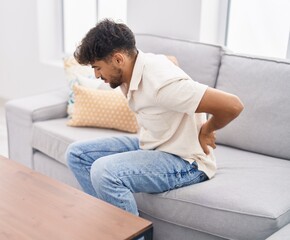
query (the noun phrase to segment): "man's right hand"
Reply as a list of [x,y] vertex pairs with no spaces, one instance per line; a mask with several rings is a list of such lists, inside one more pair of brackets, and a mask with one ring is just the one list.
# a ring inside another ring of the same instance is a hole
[[207,155],[211,152],[210,151],[208,146],[212,147],[214,149],[216,148],[215,139],[216,141],[215,131],[210,131],[208,127],[208,122],[207,122],[203,124],[200,130],[199,137],[199,141],[202,148],[205,154]]

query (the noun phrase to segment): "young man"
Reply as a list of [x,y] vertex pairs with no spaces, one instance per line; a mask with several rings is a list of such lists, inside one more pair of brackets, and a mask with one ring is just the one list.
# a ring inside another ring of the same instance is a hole
[[[119,24],[109,20],[103,20],[88,32],[75,52],[74,56],[79,63],[85,65],[91,65],[97,78],[101,77],[106,82],[113,88],[120,87],[128,100],[129,106],[136,114],[140,127],[139,137],[114,137],[74,143],[69,146],[67,153],[68,164],[85,192],[130,212],[139,215],[133,195],[134,192],[158,193],[201,182],[213,177],[216,171],[216,164],[213,152],[215,146],[215,131],[225,126],[241,113],[243,106],[238,97],[206,86],[194,81],[176,65],[165,56],[146,53],[136,49],[134,36],[131,30],[124,24]],[[210,118],[206,120],[206,113],[212,114]]]

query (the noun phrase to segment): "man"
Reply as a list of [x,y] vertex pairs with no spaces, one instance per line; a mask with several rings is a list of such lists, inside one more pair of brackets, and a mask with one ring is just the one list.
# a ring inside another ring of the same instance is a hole
[[[70,146],[67,152],[68,164],[85,192],[130,212],[139,215],[133,195],[134,192],[158,193],[201,182],[212,178],[216,171],[216,164],[213,152],[215,146],[215,131],[225,126],[241,113],[243,106],[238,97],[206,86],[194,81],[176,65],[165,56],[146,53],[136,49],[134,36],[132,32],[126,25],[116,23],[107,19],[102,21],[89,31],[73,55],[80,64],[91,65],[95,72],[96,77],[100,77],[113,88],[120,87],[128,100],[129,106],[136,114],[140,127],[139,139],[135,137],[114,137],[74,143]],[[210,118],[206,120],[206,113],[212,114]]]

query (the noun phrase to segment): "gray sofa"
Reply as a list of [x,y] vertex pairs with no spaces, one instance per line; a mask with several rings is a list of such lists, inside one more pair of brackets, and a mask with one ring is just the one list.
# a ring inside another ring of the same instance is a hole
[[[216,176],[210,181],[159,194],[135,194],[141,216],[152,221],[154,225],[154,240],[206,240],[221,239],[254,240],[265,239],[280,230],[280,236],[288,236],[284,239],[290,239],[290,229],[286,225],[290,223],[290,87],[290,62],[279,60],[233,54],[223,47],[136,33],[137,46],[145,52],[153,52],[176,56],[181,67],[195,80],[216,88],[238,95],[246,106],[239,118],[217,133],[218,146],[215,152],[217,158],[218,170]],[[79,186],[67,167],[64,154],[69,144],[77,140],[90,139],[107,136],[130,134],[108,129],[86,128],[75,128],[66,126],[68,88],[36,96],[8,101],[6,110],[9,144],[9,157],[51,177],[78,188]],[[274,234],[270,239],[277,239]]]

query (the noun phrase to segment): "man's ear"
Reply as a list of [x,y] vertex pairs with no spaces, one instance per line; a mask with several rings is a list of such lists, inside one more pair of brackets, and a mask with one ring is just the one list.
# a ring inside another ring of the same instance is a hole
[[113,56],[113,60],[116,65],[121,66],[124,64],[125,60],[125,58],[123,54],[119,52],[115,53]]

